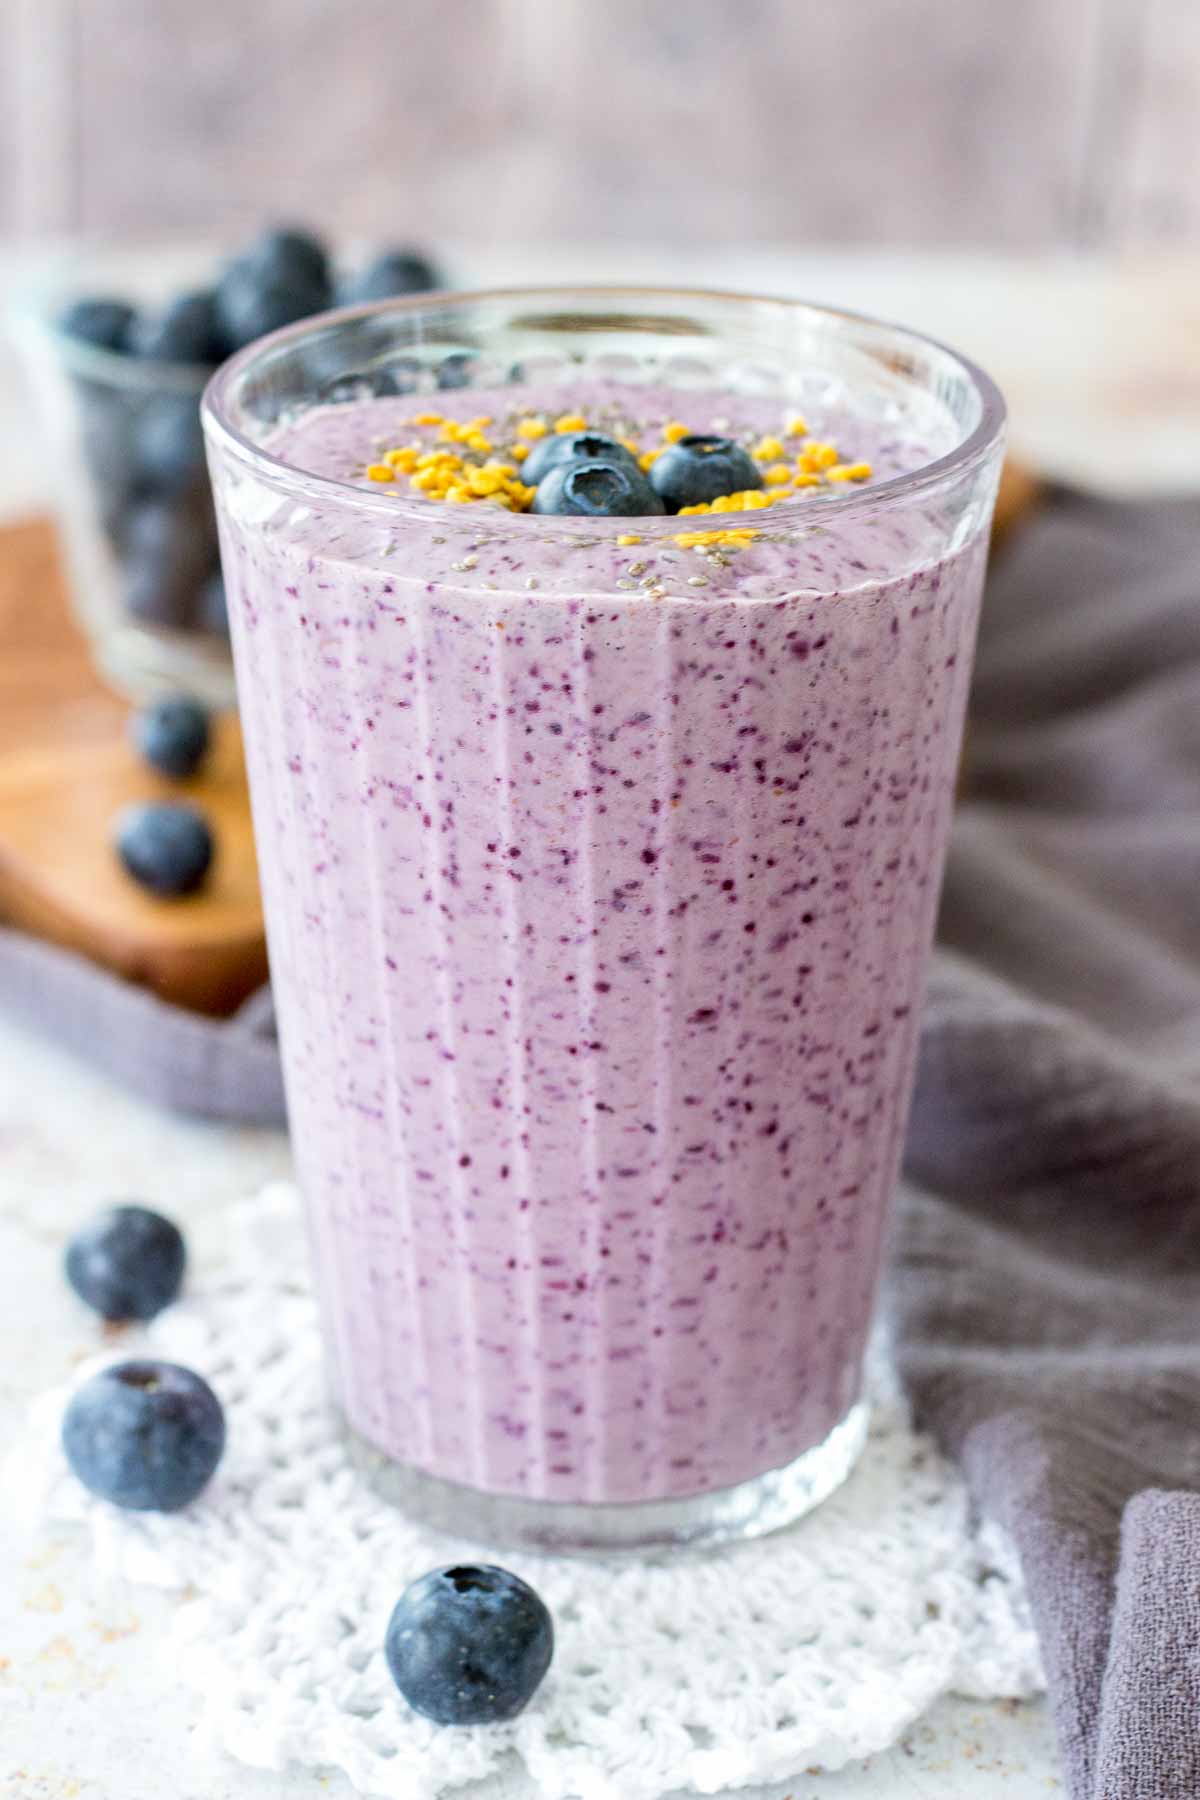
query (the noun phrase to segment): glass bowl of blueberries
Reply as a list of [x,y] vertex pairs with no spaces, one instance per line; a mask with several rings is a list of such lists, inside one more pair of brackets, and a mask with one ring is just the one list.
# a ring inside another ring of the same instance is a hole
[[220,708],[234,703],[234,688],[223,580],[199,414],[199,399],[213,368],[229,354],[270,331],[329,308],[429,290],[445,284],[427,256],[412,249],[389,250],[342,268],[316,234],[293,226],[268,229],[203,281],[171,293],[140,298],[92,290],[76,270],[47,284],[49,290],[18,312],[16,322],[53,459],[54,497],[77,616],[88,635],[99,670],[115,688],[138,701],[181,688]]

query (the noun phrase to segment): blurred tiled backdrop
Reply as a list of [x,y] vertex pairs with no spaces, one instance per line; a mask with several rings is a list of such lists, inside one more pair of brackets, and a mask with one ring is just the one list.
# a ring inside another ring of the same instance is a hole
[[372,234],[540,243],[591,236],[692,246],[732,242],[966,244],[1013,247],[1200,240],[1200,0],[0,0],[0,233],[21,238],[80,228],[106,234],[235,229],[284,212]]

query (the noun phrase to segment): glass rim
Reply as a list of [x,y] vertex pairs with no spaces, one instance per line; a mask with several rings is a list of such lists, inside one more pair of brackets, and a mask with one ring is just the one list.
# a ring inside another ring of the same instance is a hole
[[[934,336],[859,311],[793,297],[720,289],[616,284],[541,284],[480,289],[447,289],[328,310],[272,332],[235,353],[212,374],[201,395],[201,415],[208,442],[228,452],[276,486],[311,499],[318,492],[371,516],[447,530],[447,526],[474,532],[499,526],[547,534],[580,529],[599,538],[636,527],[645,541],[675,534],[680,528],[677,515],[602,516],[521,514],[493,508],[448,508],[424,500],[308,471],[270,452],[239,429],[231,418],[233,389],[259,360],[319,332],[365,320],[501,302],[623,301],[634,307],[668,300],[680,307],[708,302],[745,303],[888,334],[896,340],[936,352],[970,383],[979,398],[979,418],[965,437],[940,456],[882,481],[819,497],[800,496],[770,508],[771,529],[803,528],[919,498],[982,465],[1003,441],[1008,410],[999,387],[980,366]],[[745,517],[746,525],[764,526],[755,513]],[[460,516],[487,511],[487,520]]]

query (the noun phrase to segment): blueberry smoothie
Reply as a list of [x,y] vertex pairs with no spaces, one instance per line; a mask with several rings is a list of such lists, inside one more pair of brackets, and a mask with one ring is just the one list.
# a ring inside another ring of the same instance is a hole
[[[983,571],[991,490],[948,538],[944,504],[847,505],[953,449],[955,423],[932,402],[896,423],[842,395],[800,420],[776,395],[623,382],[583,371],[571,381],[315,404],[268,434],[268,454],[316,480],[306,498],[244,483],[222,499],[223,546],[296,1157],[309,1213],[336,1399],[355,1435],[400,1465],[491,1496],[601,1506],[710,1496],[796,1464],[854,1415],[912,1078],[921,982],[933,926]],[[547,461],[546,441],[583,428],[624,446],[636,481],[682,440],[717,436],[753,462],[758,502],[673,504],[674,516],[548,517],[529,512],[524,468]]]

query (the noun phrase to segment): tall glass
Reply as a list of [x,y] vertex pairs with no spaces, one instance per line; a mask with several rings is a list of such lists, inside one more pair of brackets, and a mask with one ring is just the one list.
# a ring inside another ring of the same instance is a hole
[[[935,915],[1002,439],[1003,402],[986,376],[934,342],[845,313],[788,302],[685,291],[552,290],[430,297],[325,317],[265,339],[217,373],[205,405],[297,1165],[308,1209],[334,1398],[351,1442],[382,1488],[423,1518],[492,1541],[594,1549],[739,1537],[785,1524],[829,1493],[850,1470],[865,1433],[862,1373],[912,1080],[921,988]],[[497,406],[571,412],[597,379],[685,414],[699,394],[810,410],[844,398],[879,440],[929,437],[917,468],[858,487],[850,482],[753,516],[754,537],[689,543],[678,518],[560,518],[438,503],[385,486],[314,475],[277,450],[298,419],[353,440],[358,407],[392,395],[397,425],[468,385]]]

